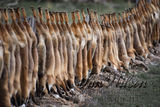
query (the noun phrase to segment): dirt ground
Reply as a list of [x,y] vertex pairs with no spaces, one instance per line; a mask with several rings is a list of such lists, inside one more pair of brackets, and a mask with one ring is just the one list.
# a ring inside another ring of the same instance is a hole
[[113,72],[111,68],[102,69],[102,71],[100,75],[99,76],[95,75],[90,76],[88,80],[84,85],[83,83],[83,87],[79,87],[80,89],[76,95],[74,95],[72,99],[68,100],[61,98],[62,97],[57,98],[51,93],[42,97],[36,97],[36,99],[39,103],[39,105],[36,105],[32,102],[30,102],[26,105],[29,107],[80,107],[78,106],[85,107],[129,107],[127,106],[134,107],[160,107],[160,54],[160,45],[153,50],[158,50],[153,52],[154,56],[153,58],[152,54],[148,59],[141,59],[137,58],[147,66],[143,66],[143,64],[139,64],[137,65],[132,64],[131,69],[130,67],[129,73],[119,72],[114,71]]

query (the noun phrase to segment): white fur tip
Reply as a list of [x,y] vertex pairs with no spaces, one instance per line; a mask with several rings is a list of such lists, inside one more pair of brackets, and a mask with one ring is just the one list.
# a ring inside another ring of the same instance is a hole
[[26,107],[26,105],[24,104],[21,105],[21,106],[18,107]]
[[103,64],[102,69],[106,68],[106,65],[104,65]]
[[49,91],[50,91],[53,85],[49,85],[48,88],[49,86]]
[[94,36],[92,41],[94,42],[92,43],[97,43],[97,37]]
[[159,15],[156,11],[155,13],[155,18],[158,19],[159,17]]
[[53,96],[58,99],[59,98],[61,97],[57,94],[54,94]]
[[82,50],[84,48],[85,44],[85,39],[83,37],[81,44]]
[[113,65],[113,69],[117,71],[117,69],[115,65]]
[[71,91],[75,91],[72,87]]
[[24,48],[25,46],[25,44],[21,42],[19,44],[21,48]]

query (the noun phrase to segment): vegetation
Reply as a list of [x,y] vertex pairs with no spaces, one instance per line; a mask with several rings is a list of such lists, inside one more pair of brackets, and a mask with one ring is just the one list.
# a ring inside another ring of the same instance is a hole
[[93,101],[89,103],[87,102],[85,105],[85,107],[86,107],[87,104],[87,107],[125,107],[131,106],[129,107],[159,107],[160,105],[160,71],[160,62],[159,64],[150,66],[150,68],[149,72],[145,73],[141,73],[134,77],[135,78],[141,81],[147,81],[146,87],[136,88],[119,88],[114,86],[110,88],[106,89],[104,89],[104,88],[99,91],[94,95],[93,96]]

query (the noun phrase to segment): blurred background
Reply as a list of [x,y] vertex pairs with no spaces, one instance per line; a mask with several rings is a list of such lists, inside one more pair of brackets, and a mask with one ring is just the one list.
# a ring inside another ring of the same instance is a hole
[[56,11],[60,12],[61,11],[65,11],[69,13],[75,10],[76,9],[82,9],[82,8],[86,10],[86,8],[92,9],[97,11],[99,15],[100,14],[107,13],[117,12],[117,13],[122,11],[128,8],[135,6],[136,2],[138,2],[138,0],[0,0],[0,4],[1,8],[6,8],[13,7],[13,8],[17,7],[21,7],[25,8],[28,16],[32,16],[32,12],[30,8],[32,6],[36,8],[39,7],[43,7],[43,9],[48,9],[52,11]]

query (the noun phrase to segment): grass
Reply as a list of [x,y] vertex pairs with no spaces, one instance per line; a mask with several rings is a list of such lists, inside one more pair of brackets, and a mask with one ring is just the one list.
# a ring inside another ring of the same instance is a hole
[[93,97],[93,101],[89,103],[87,102],[84,106],[90,107],[94,106],[92,107],[160,107],[160,70],[160,64],[152,66],[150,66],[149,72],[145,73],[141,73],[136,76],[137,79],[141,81],[147,81],[147,83],[146,88],[118,88],[113,86],[113,87],[101,90],[102,91],[98,92],[102,94],[98,95],[94,95]]

